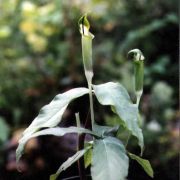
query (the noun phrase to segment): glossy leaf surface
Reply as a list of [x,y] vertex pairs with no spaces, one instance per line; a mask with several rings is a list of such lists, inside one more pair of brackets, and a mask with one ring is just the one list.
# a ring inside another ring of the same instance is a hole
[[91,171],[92,179],[95,180],[124,180],[126,177],[128,173],[129,160],[126,154],[125,148],[124,147],[122,143],[117,139],[113,137],[107,137],[103,139],[95,140],[93,148],[93,152],[92,163]]
[[90,91],[86,88],[74,88],[64,93],[57,95],[49,104],[44,106],[40,111],[38,116],[34,119],[28,128],[24,131],[23,135],[26,135],[31,134],[35,132],[41,128],[54,127],[59,124],[62,118],[62,116],[66,109],[69,103],[74,99],[84,95],[85,94],[86,94]]
[[137,105],[132,103],[130,98],[126,90],[121,84],[112,82],[108,82],[108,83],[97,85],[93,85],[94,92],[99,102],[103,105],[110,105],[114,107],[115,111],[123,122],[125,126],[134,136],[138,138],[139,144],[142,151],[144,144],[142,131],[138,124],[138,107]]

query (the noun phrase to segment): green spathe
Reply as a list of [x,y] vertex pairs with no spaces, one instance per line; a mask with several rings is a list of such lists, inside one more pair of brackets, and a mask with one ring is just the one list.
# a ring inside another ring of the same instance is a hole
[[85,15],[81,17],[79,21],[79,28],[81,35],[82,52],[84,68],[85,72],[85,76],[86,76],[88,82],[91,82],[92,80],[93,75],[93,71],[92,54],[92,40],[94,37],[94,35],[93,34],[89,32],[90,25],[87,19],[86,15]]
[[137,101],[137,105],[139,105],[139,102],[142,95],[143,89],[144,73],[144,59],[145,59],[142,53],[139,49],[134,49],[128,52],[128,57],[132,59],[133,60],[134,68],[134,79],[135,89]]
[[89,32],[90,26],[90,24],[87,18],[87,15],[85,15],[81,17],[78,22],[79,28],[79,30],[82,36],[86,36],[92,39],[94,38],[94,35],[93,34]]

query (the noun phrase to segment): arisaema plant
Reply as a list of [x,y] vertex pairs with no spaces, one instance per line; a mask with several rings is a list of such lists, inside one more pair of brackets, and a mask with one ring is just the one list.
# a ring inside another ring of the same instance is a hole
[[[25,146],[28,140],[35,137],[47,135],[62,136],[69,133],[78,133],[80,137],[83,134],[88,134],[92,136],[92,141],[86,142],[85,146],[84,138],[80,138],[81,147],[73,156],[68,158],[59,168],[56,173],[50,176],[50,180],[54,180],[57,179],[61,172],[65,170],[78,160],[83,158],[85,167],[91,166],[91,174],[92,180],[125,180],[128,174],[129,162],[129,158],[136,160],[150,177],[153,177],[153,171],[148,160],[146,160],[128,151],[123,143],[116,135],[119,129],[123,127],[128,133],[136,138],[142,154],[144,146],[143,134],[138,122],[139,115],[139,111],[138,109],[140,100],[143,90],[143,83],[144,57],[141,51],[138,49],[131,50],[128,55],[134,65],[134,81],[136,98],[136,102],[133,103],[126,89],[118,82],[109,82],[96,85],[92,83],[93,76],[92,43],[94,36],[89,30],[90,29],[90,25],[87,19],[86,14],[80,18],[78,23],[81,36],[83,62],[85,75],[87,80],[88,87],[77,87],[61,94],[56,95],[53,100],[42,108],[37,116],[23,133],[16,151],[17,165],[22,155],[23,155]],[[80,122],[79,115],[76,113],[77,126],[64,128],[57,125],[61,122],[63,114],[71,101],[84,95],[89,94],[91,128],[87,129],[87,128],[80,127]],[[114,127],[106,126],[101,126],[96,123],[96,119],[94,115],[93,96],[98,100],[101,105],[107,106],[118,116],[119,120]],[[82,175],[82,170],[80,170],[80,179],[83,180],[87,177]]]

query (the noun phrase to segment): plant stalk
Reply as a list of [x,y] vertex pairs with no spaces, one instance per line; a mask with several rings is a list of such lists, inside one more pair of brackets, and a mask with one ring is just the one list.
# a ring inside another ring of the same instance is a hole
[[[86,180],[85,167],[84,163],[84,159],[82,158],[78,160],[78,166],[79,176],[80,180]],[[85,136],[87,135],[84,133],[79,135],[78,136],[78,145],[77,149],[78,151],[84,148]],[[89,113],[88,111],[88,115],[87,115],[84,127],[86,129],[91,128],[91,121],[89,121]],[[80,127],[80,120],[79,113],[76,114],[76,119],[77,127]]]
[[88,83],[89,93],[90,108],[91,122],[92,130],[94,130],[94,126],[95,122],[94,117],[94,111],[93,102],[92,89],[92,83],[91,82],[93,81],[89,81]]
[[[85,173],[84,162],[84,158],[83,160],[82,158],[78,160],[78,168],[80,180],[85,180]],[[77,151],[78,151],[84,148],[84,141],[85,137],[84,134],[79,134],[78,136],[78,140],[77,145],[78,143],[77,147]],[[79,113],[77,113],[75,114],[76,118],[76,123],[78,128],[79,128],[81,127]]]
[[[78,160],[78,168],[80,180],[86,180],[85,170],[84,159],[82,158]],[[84,147],[84,143],[85,135],[84,134],[80,134],[78,138],[78,150],[82,150]]]

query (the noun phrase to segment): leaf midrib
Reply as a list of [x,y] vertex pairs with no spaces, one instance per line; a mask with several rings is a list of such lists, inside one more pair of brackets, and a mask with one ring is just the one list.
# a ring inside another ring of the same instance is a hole
[[[108,160],[108,156],[107,147],[105,141],[103,139],[104,147],[105,145],[106,158],[108,162],[110,162]],[[108,164],[107,162],[108,170],[111,169],[109,167],[109,163]],[[110,176],[110,173],[108,173],[108,176]],[[111,179],[111,177],[108,178]]]

